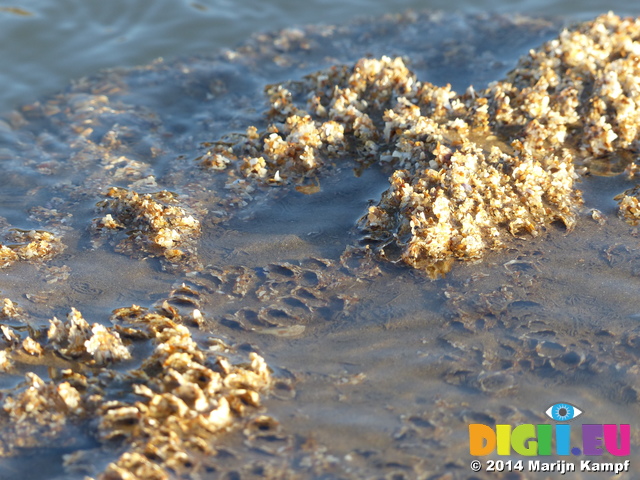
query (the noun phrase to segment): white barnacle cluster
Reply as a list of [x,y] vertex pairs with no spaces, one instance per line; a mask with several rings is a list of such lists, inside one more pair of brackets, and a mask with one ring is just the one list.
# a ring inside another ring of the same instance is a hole
[[557,37],[521,59],[516,69],[511,72],[506,81],[496,85],[488,98],[491,103],[499,99],[502,125],[515,124],[526,126],[525,137],[533,136],[555,148],[567,142],[580,153],[581,160],[587,160],[621,150],[637,148],[640,119],[640,66],[637,61],[640,50],[640,19],[621,18],[610,12],[571,30],[565,30]]
[[144,194],[122,188],[112,187],[107,194],[108,198],[98,204],[99,209],[111,211],[103,217],[93,221],[92,228],[95,233],[109,233],[126,228],[129,232],[127,237],[118,243],[117,250],[130,254],[141,252],[153,256],[160,256],[172,263],[178,262],[187,258],[195,252],[195,240],[200,232],[200,222],[183,207],[178,205],[176,195],[166,191]]
[[471,90],[460,96],[447,87],[438,87],[428,83],[415,82],[413,90],[398,98],[396,105],[383,113],[385,147],[380,158],[396,169],[390,179],[390,186],[377,205],[371,206],[360,222],[371,238],[380,242],[379,252],[386,257],[386,246],[391,243],[401,250],[400,258],[411,266],[428,269],[451,257],[470,259],[480,257],[488,249],[500,247],[506,234],[537,233],[544,225],[559,219],[569,228],[573,226],[575,205],[580,202],[579,193],[572,188],[576,174],[567,152],[552,154],[536,150],[516,136],[510,137],[497,130],[487,99]]
[[146,380],[133,384],[133,392],[142,399],[131,403],[117,401],[104,403],[99,410],[99,436],[103,442],[125,439],[131,448],[116,461],[108,466],[100,478],[106,480],[167,478],[168,471],[184,473],[194,470],[195,458],[211,456],[214,452],[213,440],[220,431],[231,426],[248,413],[248,410],[260,406],[260,393],[271,385],[271,375],[263,358],[254,353],[249,354],[250,364],[245,366],[234,365],[222,357],[213,358],[196,344],[186,327],[165,316],[132,306],[115,311],[115,322],[126,322],[134,328],[142,327],[147,333],[155,337],[155,350],[132,377]]
[[618,203],[619,206],[618,215],[631,225],[638,225],[640,218],[640,186],[637,186],[627,190],[624,192],[616,196],[615,199]]
[[[488,248],[500,246],[505,238],[505,230],[514,236],[524,231],[535,235],[549,222],[560,221],[570,230],[575,222],[575,207],[582,201],[574,186],[576,164],[589,164],[592,160],[637,149],[640,114],[640,71],[636,60],[640,47],[640,21],[608,14],[568,31],[525,56],[504,81],[495,82],[482,92],[469,91],[459,96],[448,89],[421,84],[392,110],[385,113],[385,134],[392,147],[385,157],[400,169],[391,177],[391,187],[361,221],[372,237],[401,246],[403,261],[415,266],[448,257],[477,258]],[[632,200],[626,199],[623,205],[631,209]]]
[[47,335],[50,344],[63,356],[76,359],[81,359],[90,364],[102,366],[115,362],[130,359],[131,355],[129,350],[123,343],[118,332],[96,323],[90,326],[82,316],[73,306],[64,323],[55,317],[51,320]]
[[382,163],[392,170],[389,189],[359,222],[382,256],[424,269],[452,258],[472,259],[481,257],[488,249],[501,247],[510,237],[524,233],[536,235],[553,222],[563,223],[569,231],[574,226],[581,195],[574,185],[578,177],[574,165],[586,166],[614,155],[624,155],[637,150],[640,119],[640,72],[637,59],[640,48],[640,19],[623,19],[610,13],[566,31],[536,50],[531,50],[505,78],[478,92],[471,87],[463,94],[418,80],[401,58],[361,59],[351,67],[333,67],[308,76],[301,81],[268,86],[270,125],[262,132],[251,126],[242,140],[229,149],[226,166],[234,161],[243,176],[277,184],[297,184],[338,156]]
[[[20,334],[3,325],[1,340],[6,346],[0,353],[0,361],[4,370],[16,371],[18,365],[25,362],[24,350],[34,348],[43,363],[50,365],[51,381],[45,381],[33,373],[28,373],[24,382],[3,394],[0,412],[0,456],[17,455],[22,448],[46,446],[54,440],[60,445],[74,446],[72,425],[87,422],[96,428],[95,436],[105,448],[120,447],[122,453],[97,476],[102,480],[164,478],[193,471],[198,460],[214,457],[217,434],[248,422],[261,406],[260,396],[272,383],[271,374],[263,358],[250,352],[248,363],[234,364],[221,354],[199,347],[177,311],[170,309],[151,312],[136,305],[115,310],[112,321],[116,324],[112,327],[87,323],[78,311],[73,308],[64,322],[52,318],[48,331],[20,343]],[[152,341],[153,351],[138,368],[123,372],[110,368],[114,364],[130,359],[131,355],[122,338],[129,342]]]
[[61,237],[51,232],[40,230],[27,230],[11,229],[5,237],[4,244],[0,244],[0,269],[19,261],[42,261],[47,260],[62,252],[66,246],[62,242]]
[[[302,81],[271,85],[266,90],[270,106],[269,117],[271,122],[262,133],[253,126],[248,127],[245,135],[233,148],[219,147],[203,158],[203,165],[215,169],[225,168],[233,160],[239,159],[239,169],[242,176],[274,184],[287,182],[296,184],[329,164],[330,160],[340,156],[357,154],[357,158],[369,158],[376,154],[381,134],[372,117],[388,106],[394,96],[403,94],[411,89],[414,79],[400,58],[383,57],[379,59],[361,59],[351,69],[336,67],[310,75]],[[295,101],[295,97],[303,98],[302,105]]]

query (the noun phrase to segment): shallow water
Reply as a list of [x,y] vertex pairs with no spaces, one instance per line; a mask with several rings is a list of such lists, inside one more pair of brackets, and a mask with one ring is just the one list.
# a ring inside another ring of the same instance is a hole
[[[300,263],[310,282],[323,272],[340,285],[340,293],[354,300],[349,308],[328,290],[314,315],[291,303],[292,317],[274,319],[288,327],[305,326],[305,331],[288,338],[235,313],[239,311],[259,311],[266,305],[256,298],[214,293],[203,295],[203,312],[209,320],[207,333],[260,352],[279,377],[293,381],[291,389],[275,393],[265,401],[266,412],[280,421],[281,433],[252,446],[236,431],[219,440],[233,454],[220,459],[218,478],[239,471],[244,479],[260,476],[249,465],[261,465],[277,479],[290,472],[311,478],[425,478],[448,473],[454,478],[470,478],[467,430],[468,423],[545,423],[544,410],[555,401],[569,401],[586,412],[584,423],[632,423],[632,446],[638,443],[637,373],[638,348],[637,299],[638,275],[637,232],[616,218],[612,196],[628,187],[623,178],[587,178],[583,185],[586,209],[575,231],[568,235],[554,226],[540,238],[516,240],[509,250],[490,255],[477,265],[458,264],[446,278],[434,281],[405,268],[383,266],[382,277],[339,279],[333,269],[304,264],[313,256],[337,260],[345,247],[358,241],[355,222],[386,186],[386,173],[372,167],[357,178],[348,164],[320,181],[321,191],[313,195],[278,189],[256,193],[256,200],[230,218],[208,216],[198,248],[205,264],[272,270],[286,292],[288,271],[269,266],[279,262]],[[263,54],[244,65],[189,57],[145,70],[119,71],[77,86],[78,92],[97,83],[129,83],[115,98],[156,111],[158,127],[149,128],[144,111],[127,111],[108,126],[125,122],[140,133],[130,150],[162,142],[165,152],[157,157],[140,154],[165,187],[190,196],[188,185],[217,181],[191,167],[203,143],[262,120],[260,108],[253,105],[265,84],[305,74],[337,61],[350,61],[365,53],[406,53],[414,57],[419,79],[451,83],[460,90],[472,81],[477,87],[504,74],[519,55],[554,35],[558,27],[549,26],[533,35],[507,29],[508,42],[491,41],[492,19],[479,39],[442,26],[435,29],[433,44],[453,38],[488,52],[467,63],[448,65],[429,53],[411,30],[388,34],[397,41],[385,43],[383,35],[363,47],[351,39],[373,28],[367,24],[334,33],[299,64],[267,68]],[[2,214],[14,227],[37,228],[38,222],[25,216],[29,207],[47,204],[55,194],[74,215],[65,234],[66,251],[51,264],[71,267],[70,279],[48,284],[32,265],[15,265],[1,272],[1,293],[19,303],[39,325],[55,314],[63,318],[73,305],[89,319],[105,323],[112,309],[133,303],[149,305],[165,297],[181,274],[166,273],[155,259],[132,260],[107,246],[92,250],[87,229],[100,196],[94,191],[113,180],[95,158],[54,166],[52,175],[38,175],[23,165],[43,155],[64,156],[71,131],[44,116],[35,115],[17,137],[8,131],[2,145],[21,154],[2,158],[11,175],[3,186]],[[5,105],[25,104],[41,93],[61,89],[67,78],[95,71],[97,66],[142,64],[154,57],[210,51],[246,38],[252,31],[295,25],[319,18],[328,24],[361,11],[359,4],[318,4],[298,12],[295,5],[240,4],[233,13],[227,8],[173,2],[178,13],[167,15],[169,2],[157,2],[152,9],[127,8],[126,20],[115,2],[94,11],[79,2],[63,2],[68,23],[53,21],[54,12],[38,2],[23,6],[33,17],[10,14],[13,38],[29,37],[30,48],[37,49],[38,41],[55,45],[46,57],[32,62],[8,60],[18,67],[5,73]],[[46,451],[0,462],[0,478],[69,478],[61,469],[61,451]],[[233,94],[214,97],[214,108],[201,108],[210,91],[210,72],[216,72]],[[577,13],[574,4],[559,3],[544,14],[572,13],[577,18],[591,15],[598,6],[582,2]],[[474,4],[473,9],[542,11],[541,3]],[[51,41],[58,28],[88,42],[82,49]],[[601,226],[589,218],[589,208],[599,208],[608,220]],[[606,7],[630,12],[632,3],[613,3]],[[23,295],[37,291],[45,300],[33,301]],[[56,26],[53,32],[36,26],[43,21]],[[32,461],[42,462],[44,470],[34,473]],[[388,12],[381,2],[370,13]],[[282,299],[275,297],[273,309],[283,308]],[[467,4],[455,4],[455,9],[471,9]]]
[[152,3],[117,0],[108,2],[73,0],[25,0],[18,3],[4,2],[0,6],[0,34],[5,47],[0,52],[0,103],[4,110],[61,89],[70,81],[103,68],[144,64],[158,57],[168,58],[198,53],[211,53],[222,47],[232,47],[256,32],[312,23],[337,24],[364,14],[373,16],[413,9],[431,8],[451,12],[518,12],[541,15],[567,15],[579,19],[587,19],[610,9],[620,14],[636,14],[638,9],[635,0],[614,0],[605,4],[598,0],[521,0],[517,1],[499,0],[432,0],[427,3],[415,0],[400,0],[395,2],[354,0],[347,2],[335,0],[315,0],[302,3],[288,0],[271,2],[210,0],[201,2],[182,0],[159,0]]

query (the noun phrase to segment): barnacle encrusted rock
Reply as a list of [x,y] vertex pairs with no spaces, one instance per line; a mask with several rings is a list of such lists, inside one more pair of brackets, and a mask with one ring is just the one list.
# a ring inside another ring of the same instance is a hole
[[113,186],[107,193],[108,198],[97,205],[100,209],[110,211],[103,218],[93,220],[92,230],[97,233],[127,229],[127,237],[119,242],[116,248],[119,251],[132,254],[141,252],[151,256],[159,256],[171,263],[180,262],[192,257],[196,253],[195,240],[200,234],[200,222],[183,207],[178,205],[177,195],[167,191],[145,194]]
[[[33,373],[26,373],[25,382],[18,393],[5,397],[0,414],[0,424],[3,433],[0,437],[0,457],[16,453],[16,449],[41,446],[45,445],[53,439],[57,439],[59,446],[61,438],[76,412],[79,403],[80,393],[67,382],[62,382],[57,385],[51,382],[45,382],[37,375]],[[65,443],[71,443],[73,439],[65,438]]]
[[[246,176],[267,179],[272,183],[287,180],[299,182],[335,155],[349,155],[366,162],[376,159],[396,169],[390,180],[391,186],[361,221],[361,226],[382,246],[379,250],[384,256],[387,244],[394,243],[402,249],[401,259],[414,267],[423,267],[448,257],[477,258],[487,249],[501,246],[505,231],[515,235],[525,232],[535,234],[546,224],[558,219],[571,229],[580,195],[572,188],[575,176],[569,151],[543,152],[515,136],[508,146],[505,136],[495,129],[495,119],[490,118],[486,99],[470,91],[460,97],[449,88],[418,82],[401,59],[384,57],[379,60],[362,58],[352,69],[332,69],[309,76],[305,80],[308,113],[292,103],[292,95],[283,85],[269,90],[272,107],[271,116],[283,123],[270,125],[263,136],[261,150],[254,131],[249,131],[241,148],[255,156],[243,158],[242,168]],[[321,134],[330,128],[339,141],[326,142]]]
[[[104,480],[126,479],[169,478],[171,473],[192,471],[195,456],[205,458],[214,454],[215,437],[222,429],[231,428],[261,405],[260,394],[271,386],[271,374],[263,358],[250,352],[248,364],[234,364],[223,356],[203,349],[195,342],[176,310],[166,307],[154,312],[135,306],[115,310],[113,318],[114,328],[96,324],[90,326],[76,309],[72,309],[65,323],[53,318],[45,336],[43,331],[34,339],[27,337],[21,344],[19,334],[4,325],[3,334],[9,346],[0,352],[0,367],[7,371],[23,361],[19,348],[32,350],[27,354],[42,356],[65,366],[48,382],[29,372],[24,383],[5,393],[0,416],[0,456],[15,455],[20,448],[45,446],[53,439],[71,445],[74,441],[69,429],[74,425],[98,419],[95,435],[102,444],[121,447],[119,458],[97,477]],[[153,340],[154,352],[137,368],[122,374],[103,367],[132,358],[129,351],[120,335],[131,341]]]
[[393,170],[390,187],[359,222],[384,258],[398,259],[414,267],[427,268],[452,257],[467,259],[479,258],[489,249],[501,247],[511,236],[527,233],[535,235],[556,220],[572,230],[582,197],[574,184],[578,177],[574,165],[580,165],[598,173],[611,157],[631,158],[630,153],[638,149],[640,70],[636,60],[640,49],[640,19],[623,19],[610,13],[563,33],[523,58],[505,80],[493,83],[478,93],[471,87],[463,94],[417,80],[401,58],[360,59],[353,67],[334,67],[312,74],[299,81],[269,86],[266,90],[270,106],[268,127],[262,132],[251,126],[236,144],[218,146],[201,163],[222,171],[235,161],[242,175],[270,184],[302,184],[322,168],[331,168],[336,157],[350,157],[366,164],[377,160]]
[[132,355],[122,341],[118,333],[112,331],[97,323],[90,326],[76,309],[72,308],[65,323],[54,317],[50,322],[50,326],[47,335],[50,345],[54,346],[57,351],[64,356],[83,360],[91,364],[100,365],[106,365],[113,362],[130,359]]
[[[137,376],[146,380],[144,384],[136,381],[132,389],[142,400],[130,403],[114,402],[104,404],[100,410],[99,436],[103,441],[124,437],[131,447],[99,477],[104,480],[148,478],[166,478],[168,468],[175,472],[188,472],[194,468],[194,453],[205,457],[213,452],[212,438],[221,430],[231,425],[235,419],[244,415],[248,408],[261,406],[259,393],[271,384],[271,375],[262,357],[254,353],[250,353],[250,363],[247,367],[233,365],[222,357],[213,359],[194,342],[187,328],[160,314],[147,312],[136,306],[115,311],[115,321],[128,323],[134,327],[141,325],[155,335],[156,347],[154,352],[142,365]],[[149,477],[150,472],[155,472],[153,477]]]
[[631,225],[637,225],[640,220],[640,184],[616,196],[615,199],[618,203],[619,206],[618,215]]
[[640,115],[638,94],[640,67],[636,59],[640,51],[640,19],[624,18],[609,13],[582,24],[572,30],[564,30],[558,37],[522,58],[516,68],[500,86],[501,90],[488,97],[500,111],[500,125],[519,124],[534,130],[540,125],[543,131],[525,133],[525,137],[557,147],[567,142],[578,150],[585,161],[620,150],[637,148]]
[[65,246],[62,242],[61,237],[54,233],[42,230],[23,230],[12,228],[4,235],[4,244],[0,244],[0,268],[6,267],[18,261],[25,261],[40,262],[50,259],[64,250]]

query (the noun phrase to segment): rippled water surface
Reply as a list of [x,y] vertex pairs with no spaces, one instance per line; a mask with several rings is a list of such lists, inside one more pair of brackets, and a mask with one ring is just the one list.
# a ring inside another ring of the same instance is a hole
[[[543,413],[553,402],[568,401],[585,411],[585,423],[631,423],[633,450],[640,443],[637,366],[640,344],[637,231],[617,219],[613,196],[629,186],[622,178],[588,178],[581,184],[587,208],[571,235],[552,225],[541,238],[516,240],[508,250],[489,255],[479,264],[457,264],[449,275],[436,281],[406,268],[383,266],[380,276],[346,274],[337,265],[345,247],[358,242],[355,222],[387,186],[388,173],[375,165],[356,176],[350,163],[336,168],[311,195],[277,188],[256,192],[246,206],[226,216],[210,206],[218,201],[202,192],[220,180],[194,166],[206,143],[264,120],[263,87],[272,82],[294,79],[337,62],[352,62],[363,55],[402,54],[414,59],[418,78],[463,89],[470,83],[481,86],[504,75],[520,55],[555,35],[561,25],[612,9],[620,14],[638,13],[635,1],[577,2],[395,2],[392,9],[387,2],[192,2],[163,0],[151,2],[27,1],[0,5],[0,35],[3,39],[0,104],[5,112],[44,97],[72,107],[58,116],[25,112],[26,124],[3,124],[0,153],[8,174],[0,180],[0,215],[16,228],[37,229],[39,221],[26,213],[33,207],[70,208],[74,217],[64,224],[67,249],[52,265],[71,269],[68,277],[57,282],[32,266],[17,264],[1,271],[0,293],[26,309],[36,327],[76,306],[89,321],[107,324],[112,309],[134,304],[153,306],[184,280],[201,288],[202,311],[209,323],[197,339],[214,336],[262,355],[284,386],[265,399],[265,412],[280,422],[278,433],[249,441],[238,431],[220,436],[219,470],[197,478],[429,478],[546,478],[542,476],[471,476],[467,424],[549,423]],[[231,283],[241,272],[252,271],[276,293],[266,304],[254,290],[244,297],[214,276],[167,272],[155,258],[131,259],[107,245],[96,248],[88,231],[102,188],[131,181],[126,172],[118,178],[99,155],[62,161],[82,120],[84,92],[104,88],[122,111],[103,128],[132,132],[132,146],[164,188],[209,204],[198,249],[202,263],[227,270]],[[364,22],[339,30],[311,30],[313,48],[276,67],[271,60],[273,37],[253,39],[254,54],[234,64],[214,55],[261,32],[318,23],[345,23],[360,14],[380,15],[427,6],[449,12],[436,19],[429,38],[416,34],[423,30]],[[88,425],[72,448],[41,448],[0,462],[0,478],[59,479],[98,474],[115,453],[95,453],[95,469],[64,471],[62,454],[97,447]],[[479,13],[490,11],[565,16],[530,28],[504,27],[495,16],[473,21],[450,12]],[[466,42],[479,52],[468,61],[447,63],[439,53],[457,42]],[[45,97],[66,88],[70,82],[103,69],[148,64],[159,56],[167,60],[139,70],[118,69],[74,84],[63,97]],[[589,208],[598,208],[608,220],[602,226],[590,218]],[[4,375],[0,387],[9,388],[20,380],[19,375]],[[154,145],[162,145],[162,153],[148,154]],[[468,30],[486,21],[486,30]]]
[[341,23],[360,15],[378,15],[406,10],[427,8],[461,12],[510,11],[547,15],[565,15],[585,19],[611,9],[621,14],[634,13],[638,9],[634,0],[615,0],[611,2],[590,1],[499,1],[493,0],[469,1],[429,1],[403,0],[391,3],[384,1],[346,1],[329,0],[302,2],[289,1],[263,2],[250,0],[230,1],[213,1],[161,0],[151,2],[116,0],[108,2],[73,0],[28,0],[14,3],[3,1],[0,7],[0,30],[4,47],[0,53],[0,60],[3,66],[0,76],[0,104],[9,107],[35,99],[44,93],[61,89],[71,80],[107,67],[139,65],[160,57],[169,58],[180,55],[209,52],[237,44],[256,32],[319,22],[327,24]]

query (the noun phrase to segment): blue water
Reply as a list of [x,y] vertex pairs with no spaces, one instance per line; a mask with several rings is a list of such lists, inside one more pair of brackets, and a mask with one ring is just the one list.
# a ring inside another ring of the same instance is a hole
[[176,56],[214,51],[222,47],[234,46],[256,32],[312,23],[334,24],[348,21],[360,15],[379,15],[413,9],[439,9],[452,12],[478,12],[483,11],[516,12],[544,15],[565,15],[583,20],[611,9],[620,14],[638,14],[640,10],[636,0],[614,0],[606,2],[595,0],[434,0],[430,1],[398,0],[391,2],[384,0],[312,0],[308,1],[282,0],[267,2],[256,0],[157,0],[152,2],[123,0],[23,0],[19,2],[2,0],[0,7],[0,112],[61,89],[71,80],[104,68],[145,64],[158,57],[170,58]]

